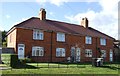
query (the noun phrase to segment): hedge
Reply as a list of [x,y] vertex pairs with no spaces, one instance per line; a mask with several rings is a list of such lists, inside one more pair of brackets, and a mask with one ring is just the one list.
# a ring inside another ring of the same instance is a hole
[[18,55],[16,54],[1,54],[1,58],[3,63],[11,67],[16,67],[19,63],[18,59]]

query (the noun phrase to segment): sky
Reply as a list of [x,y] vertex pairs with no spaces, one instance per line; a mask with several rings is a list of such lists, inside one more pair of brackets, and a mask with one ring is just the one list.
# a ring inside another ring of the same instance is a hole
[[40,8],[45,8],[47,16],[47,19],[55,20],[69,23],[76,24],[80,25],[82,23],[80,23],[82,18],[87,17],[89,21],[89,27],[91,27],[100,31],[104,33],[117,39],[118,39],[118,4],[119,0],[16,0],[0,0],[0,30],[5,30],[7,31],[15,25],[32,17],[38,17],[38,15]]

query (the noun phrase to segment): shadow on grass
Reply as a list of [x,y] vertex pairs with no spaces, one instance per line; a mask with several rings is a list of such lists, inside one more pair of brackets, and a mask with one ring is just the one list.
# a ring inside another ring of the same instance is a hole
[[120,70],[120,67],[115,66],[117,67],[113,66],[101,66],[102,68],[106,68],[114,70]]
[[30,65],[28,65],[24,63],[19,63],[19,64],[12,66],[12,68],[17,69],[37,69],[37,67]]

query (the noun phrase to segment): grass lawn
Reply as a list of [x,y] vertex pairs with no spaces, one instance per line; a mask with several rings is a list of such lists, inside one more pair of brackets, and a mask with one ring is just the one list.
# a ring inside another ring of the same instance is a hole
[[[105,64],[104,67],[92,67],[92,65],[90,64],[78,64],[80,65],[72,64],[67,65],[65,64],[58,64],[60,65],[52,63],[48,65],[47,63],[38,63],[40,64],[33,63],[29,63],[28,65],[36,67],[40,67],[38,68],[34,68],[36,69],[30,68],[28,68],[24,69],[26,68],[18,69],[12,68],[12,71],[11,69],[7,70],[2,70],[2,74],[119,74],[120,72],[117,70],[120,70],[120,67],[117,65],[120,65],[120,64]],[[49,65],[49,69],[48,67]]]

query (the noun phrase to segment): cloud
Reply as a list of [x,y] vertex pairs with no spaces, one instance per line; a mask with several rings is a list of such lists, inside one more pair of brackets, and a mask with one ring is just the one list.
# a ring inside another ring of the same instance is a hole
[[53,12],[49,12],[49,15],[54,15],[54,13]]
[[79,13],[75,15],[69,15],[71,16],[65,15],[65,18],[69,20],[71,23],[75,23],[80,24],[81,18],[87,17],[89,21],[89,26],[94,28],[113,37],[117,39],[118,39],[118,1],[120,0],[113,0],[115,1],[111,0],[99,0],[98,2],[102,8],[103,9],[99,12],[95,12],[94,10],[89,10],[83,13]]
[[42,5],[46,5],[44,3],[48,2],[57,6],[59,6],[67,2],[97,2],[99,0],[37,0],[35,1]]
[[6,17],[8,20],[11,16],[10,15],[6,15]]
[[55,5],[58,6],[62,5],[64,2],[68,2],[70,0],[36,0],[36,2],[43,6],[45,6],[45,2],[46,4],[47,2]]

